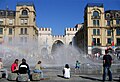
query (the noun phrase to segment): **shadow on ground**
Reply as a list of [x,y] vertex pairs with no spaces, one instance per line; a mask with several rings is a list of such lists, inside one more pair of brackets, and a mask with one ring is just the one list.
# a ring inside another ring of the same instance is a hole
[[[95,77],[83,76],[80,75],[81,78],[92,80],[97,81],[102,81],[102,79]],[[120,78],[113,78],[113,82],[114,81],[120,82]]]
[[94,77],[82,76],[80,76],[81,78],[93,80],[102,81],[101,79]]

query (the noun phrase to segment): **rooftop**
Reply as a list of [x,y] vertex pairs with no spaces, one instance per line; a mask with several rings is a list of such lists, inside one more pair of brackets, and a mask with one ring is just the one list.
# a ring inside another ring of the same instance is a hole
[[87,7],[92,7],[96,6],[99,7],[103,7],[103,3],[89,3],[88,2]]

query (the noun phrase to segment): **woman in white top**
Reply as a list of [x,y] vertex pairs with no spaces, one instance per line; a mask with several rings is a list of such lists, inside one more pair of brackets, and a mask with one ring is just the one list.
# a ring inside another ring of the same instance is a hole
[[65,78],[69,79],[70,77],[70,69],[68,64],[66,64],[64,69],[63,70],[63,74],[64,78]]

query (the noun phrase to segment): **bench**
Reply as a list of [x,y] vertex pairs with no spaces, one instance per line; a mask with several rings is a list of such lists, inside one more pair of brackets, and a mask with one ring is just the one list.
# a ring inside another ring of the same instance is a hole
[[39,81],[41,78],[41,74],[39,73],[32,73],[32,80],[35,81]]
[[19,82],[24,82],[28,81],[29,77],[28,78],[28,74],[19,74],[17,80]]
[[7,79],[11,81],[16,81],[16,80],[18,76],[18,74],[16,73],[8,73],[8,78]]

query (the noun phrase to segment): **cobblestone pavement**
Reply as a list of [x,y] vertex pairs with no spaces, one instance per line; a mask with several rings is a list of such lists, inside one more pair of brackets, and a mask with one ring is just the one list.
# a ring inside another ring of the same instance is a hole
[[[69,79],[65,79],[62,77],[62,73],[61,69],[59,69],[53,68],[55,69],[51,68],[47,68],[43,70],[44,74],[44,76],[46,79],[38,81],[29,81],[32,82],[102,82],[102,75],[92,75],[92,74],[90,75],[84,74],[85,75],[81,74],[78,73],[76,74],[73,69],[71,73],[71,78]],[[113,74],[113,81],[111,82],[120,82],[118,76],[118,74]],[[7,79],[3,78],[1,80],[0,78],[0,82],[17,82],[15,81],[8,81]],[[106,81],[104,82],[108,82],[110,81]]]

